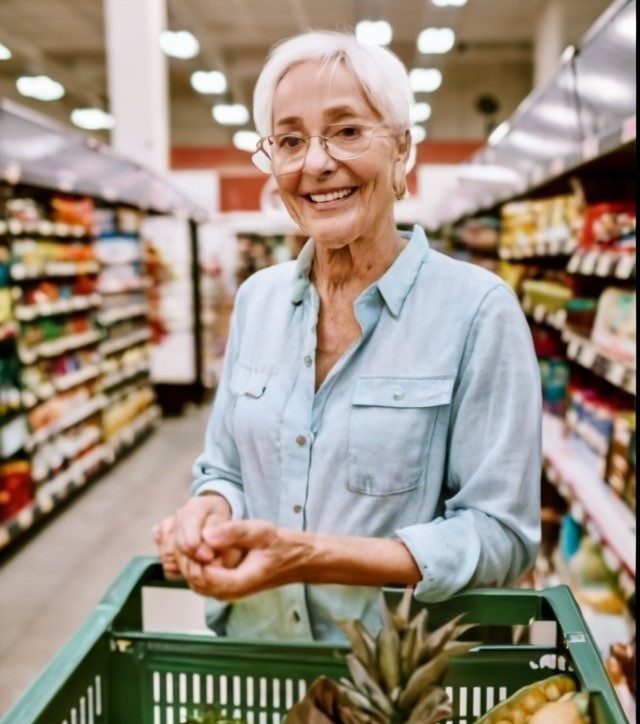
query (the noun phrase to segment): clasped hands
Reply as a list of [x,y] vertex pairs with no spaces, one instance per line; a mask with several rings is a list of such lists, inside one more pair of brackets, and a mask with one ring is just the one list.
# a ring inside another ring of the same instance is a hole
[[169,578],[183,577],[191,589],[202,595],[212,596],[223,601],[231,601],[244,596],[298,580],[295,572],[301,570],[305,546],[300,539],[294,542],[292,532],[261,520],[231,521],[231,508],[222,496],[214,494],[193,497],[182,507],[153,528],[153,538],[158,548],[165,575]]

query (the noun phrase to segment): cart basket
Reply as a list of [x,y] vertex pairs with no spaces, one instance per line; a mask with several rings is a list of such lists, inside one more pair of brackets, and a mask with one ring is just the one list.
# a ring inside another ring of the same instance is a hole
[[[337,678],[348,674],[343,658],[349,647],[333,643],[288,643],[233,640],[206,633],[193,634],[144,631],[142,598],[145,587],[176,588],[185,584],[165,581],[158,558],[139,557],[132,559],[86,621],[56,655],[2,720],[3,724],[181,724],[196,713],[214,707],[249,724],[280,724],[286,713],[320,674]],[[451,662],[445,683],[457,714],[449,724],[471,724],[491,707],[521,687],[565,670],[573,672],[579,688],[591,692],[591,724],[628,724],[586,624],[571,593],[565,585],[541,591],[514,589],[482,589],[459,594],[444,603],[428,604],[430,627],[434,627],[460,613],[468,612],[468,620],[481,625],[472,637],[484,644]],[[526,632],[534,621],[556,630],[551,644],[512,643],[514,631]],[[384,589],[392,604],[401,597],[402,590]]]

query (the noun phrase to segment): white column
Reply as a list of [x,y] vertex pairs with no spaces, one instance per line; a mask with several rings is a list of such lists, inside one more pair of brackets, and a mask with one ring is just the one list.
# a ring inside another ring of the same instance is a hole
[[166,0],[104,0],[109,99],[110,111],[115,119],[115,128],[111,131],[112,147],[118,152],[157,172],[164,173],[169,165],[169,126],[167,65],[166,58],[159,47],[159,35],[166,27]]
[[567,31],[566,26],[566,9],[564,0],[547,0],[547,2],[543,5],[535,31],[533,57],[533,82],[534,88],[545,82],[551,75],[558,62],[561,55],[566,46]]

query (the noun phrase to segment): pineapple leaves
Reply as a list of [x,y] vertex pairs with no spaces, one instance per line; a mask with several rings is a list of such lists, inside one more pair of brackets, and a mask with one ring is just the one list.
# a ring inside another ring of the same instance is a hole
[[335,682],[323,677],[316,680],[302,700],[287,714],[286,724],[415,724],[431,724],[456,715],[444,686],[444,678],[451,659],[463,655],[479,643],[459,640],[474,625],[461,623],[465,613],[457,616],[432,632],[428,631],[428,611],[424,606],[411,618],[413,590],[408,588],[404,592],[395,610],[390,610],[382,591],[380,595],[381,628],[375,636],[357,620],[338,618],[337,623],[351,645],[351,652],[344,657],[351,677]]

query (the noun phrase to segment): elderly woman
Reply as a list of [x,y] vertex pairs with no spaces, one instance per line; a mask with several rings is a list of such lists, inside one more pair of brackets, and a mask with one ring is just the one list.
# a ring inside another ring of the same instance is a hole
[[288,40],[275,47],[255,87],[254,116],[261,138],[253,160],[274,176],[286,208],[309,239],[297,259],[255,273],[238,291],[224,366],[189,502],[154,530],[167,575],[181,574],[194,590],[212,597],[208,617],[211,627],[235,636],[299,639],[339,637],[334,617],[355,617],[374,627],[378,614],[376,588],[388,584],[413,586],[418,600],[443,600],[467,587],[506,585],[531,566],[539,542],[540,383],[529,331],[513,292],[495,275],[431,250],[421,227],[401,234],[394,223],[394,202],[403,196],[411,143],[409,129],[410,88],[402,62],[385,48],[362,45],[350,34],[314,31]]

